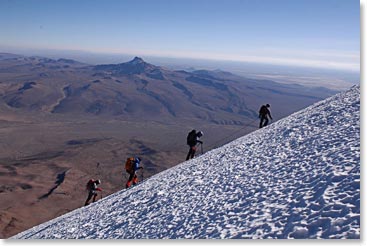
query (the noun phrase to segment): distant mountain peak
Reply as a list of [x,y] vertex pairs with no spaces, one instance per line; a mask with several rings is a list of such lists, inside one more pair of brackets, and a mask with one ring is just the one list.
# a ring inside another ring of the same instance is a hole
[[[118,64],[114,64],[100,65],[95,66],[95,69],[100,70],[104,70],[109,71],[115,74],[133,74],[150,73],[153,71],[158,69],[158,67],[146,62],[141,58],[136,56],[133,60],[126,62]],[[157,71],[156,70],[154,75],[152,76],[156,76]],[[163,76],[159,76],[160,79]]]
[[134,59],[128,62],[128,63],[136,65],[137,64],[146,63],[143,59],[139,57],[135,57]]

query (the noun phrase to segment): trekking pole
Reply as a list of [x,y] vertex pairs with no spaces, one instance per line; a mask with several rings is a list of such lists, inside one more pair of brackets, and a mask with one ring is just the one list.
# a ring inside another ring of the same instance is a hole
[[142,181],[141,182],[145,181],[144,180],[144,168],[142,168],[141,179]]
[[201,154],[203,154],[203,143],[201,143]]
[[[98,174],[98,178],[99,180],[101,175],[100,168],[100,162],[97,162],[97,168]],[[103,198],[102,191],[101,192],[101,200]]]
[[97,169],[97,173],[99,179],[100,173],[100,164],[98,161],[96,165]]

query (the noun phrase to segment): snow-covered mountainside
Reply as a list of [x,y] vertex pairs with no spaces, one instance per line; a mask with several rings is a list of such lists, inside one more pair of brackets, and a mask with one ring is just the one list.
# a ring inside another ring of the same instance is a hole
[[86,207],[81,208],[16,235],[12,238],[26,239],[31,238],[102,238],[106,239],[169,238],[231,238],[246,239],[277,238],[281,239],[294,238],[360,238],[360,87],[356,86],[346,92],[334,96],[219,148],[153,176],[148,180],[130,189],[120,191]]

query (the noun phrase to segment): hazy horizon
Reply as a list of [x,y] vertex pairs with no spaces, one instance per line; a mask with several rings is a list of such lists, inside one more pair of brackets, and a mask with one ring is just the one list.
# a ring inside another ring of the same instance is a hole
[[143,58],[146,62],[165,67],[174,70],[198,70],[202,69],[209,70],[220,70],[229,72],[244,77],[262,79],[267,79],[282,83],[294,83],[314,87],[323,86],[331,89],[344,90],[355,84],[360,84],[360,71],[348,71],[330,68],[331,69],[321,68],[313,68],[301,66],[281,65],[266,63],[246,62],[219,60],[213,60],[194,58],[178,58],[154,56],[142,56],[138,54],[123,54],[101,53],[73,50],[18,49],[6,48],[0,47],[0,52],[9,53],[27,56],[39,56],[54,59],[65,58],[92,65],[105,64],[116,64],[130,61],[136,56]]

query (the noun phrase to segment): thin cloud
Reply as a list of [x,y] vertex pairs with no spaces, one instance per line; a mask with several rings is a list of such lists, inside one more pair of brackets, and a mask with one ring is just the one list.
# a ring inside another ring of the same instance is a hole
[[328,53],[309,53],[308,55],[305,53],[300,53],[299,56],[289,53],[282,56],[280,55],[275,56],[273,55],[244,55],[222,54],[211,53],[195,52],[186,51],[184,52],[168,52],[146,51],[145,55],[162,56],[171,57],[200,59],[219,60],[230,61],[249,62],[270,64],[279,65],[285,65],[303,67],[309,67],[335,69],[337,69],[360,72],[360,59],[359,54],[353,53],[336,53],[332,54]]

